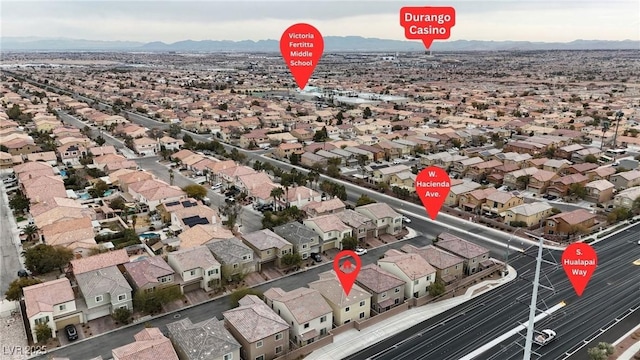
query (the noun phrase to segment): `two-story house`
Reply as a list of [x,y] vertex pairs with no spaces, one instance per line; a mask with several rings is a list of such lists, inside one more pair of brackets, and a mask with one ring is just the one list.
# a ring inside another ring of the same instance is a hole
[[356,279],[356,283],[366,291],[372,295],[371,300],[371,309],[377,313],[381,313],[401,304],[404,302],[405,290],[404,292],[405,281],[389,272],[374,264],[370,264],[361,268]]
[[321,247],[321,251],[325,251],[333,248],[342,249],[342,240],[346,237],[353,236],[352,228],[342,222],[340,218],[335,214],[331,214],[305,219],[303,222],[304,225],[311,229],[319,235],[322,243]]
[[72,273],[74,277],[86,306],[83,310],[85,317],[87,321],[112,314],[116,309],[120,308],[133,309],[132,300],[132,288],[128,283],[121,271],[122,265],[129,262],[129,258],[125,249],[121,249],[88,257],[71,260],[69,269]]
[[261,269],[262,265],[274,262],[276,266],[281,266],[283,256],[293,253],[293,245],[289,242],[269,229],[264,229],[242,235],[243,242],[251,248],[258,256],[258,262]]
[[553,213],[553,207],[546,202],[535,202],[533,203],[523,204],[510,208],[503,212],[505,223],[509,224],[516,223],[525,223],[527,228],[540,223]]
[[320,279],[309,283],[309,287],[318,291],[325,299],[333,311],[333,321],[336,326],[348,323],[352,321],[362,321],[370,318],[371,302],[371,295],[355,283],[347,296],[344,291],[343,288],[334,271],[334,270],[319,274]]
[[326,336],[333,326],[333,313],[332,309],[325,299],[317,290],[306,288],[300,288],[287,292],[279,288],[271,288],[264,292],[265,300],[268,306],[272,309],[290,325],[290,341],[299,346],[303,346],[309,344],[322,337]]
[[159,151],[159,144],[157,141],[147,137],[140,137],[142,138],[137,138],[133,140],[134,150],[135,148],[136,152],[142,156],[152,156],[156,155]]
[[614,194],[614,184],[606,180],[598,180],[589,182],[585,185],[586,195],[585,200],[600,204],[606,203],[612,199]]
[[169,253],[167,262],[175,272],[175,280],[181,287],[183,293],[199,289],[210,291],[221,286],[221,265],[213,256],[206,246],[198,246]]
[[393,249],[387,251],[384,257],[378,260],[378,266],[388,272],[405,281],[405,298],[418,298],[428,294],[429,287],[436,279],[436,270],[423,258],[417,254],[407,254]]
[[632,170],[618,173],[610,176],[610,182],[614,184],[616,190],[620,191],[626,189],[636,186],[640,186],[640,170]]
[[460,200],[463,195],[473,191],[482,187],[482,185],[478,183],[471,181],[463,181],[462,183],[458,183],[454,185],[453,181],[450,190],[445,200],[445,204],[449,206],[454,206],[460,203]]
[[330,214],[338,213],[346,209],[346,204],[336,197],[323,201],[313,201],[308,203],[301,208],[307,215],[312,217]]
[[52,331],[52,336],[57,338],[57,331],[64,329],[65,325],[85,323],[85,318],[83,314],[76,306],[76,300],[70,282],[67,278],[62,278],[30,286],[23,287],[25,310],[31,334],[34,342],[38,342],[37,334],[36,330],[38,325],[43,324],[48,326]]
[[144,359],[163,360],[180,360],[169,338],[165,337],[161,330],[155,326],[151,328],[145,328],[134,335],[135,342],[111,349],[113,360],[140,360]]
[[240,354],[241,345],[230,333],[225,327],[223,322],[214,317],[195,324],[188,318],[186,318],[167,324],[168,336],[171,340],[178,355],[181,360],[234,360],[241,359]]
[[241,357],[244,359],[251,359],[272,360],[277,357],[282,356],[289,348],[289,331],[290,327],[286,321],[277,314],[257,296],[253,295],[247,295],[239,300],[239,307],[223,312],[225,324],[230,333],[241,343]]
[[171,266],[160,256],[155,256],[153,257],[123,264],[125,270],[124,274],[127,279],[135,291],[153,292],[155,289],[175,284],[174,283],[174,276],[175,272]]
[[475,213],[480,211],[483,204],[485,204],[487,196],[499,190],[493,187],[489,187],[482,189],[477,189],[467,193],[460,195],[458,205],[462,210]]
[[419,255],[423,258],[436,269],[436,279],[440,280],[443,284],[450,284],[456,280],[461,279],[464,275],[464,259],[456,255],[443,250],[431,245],[426,246],[419,248],[409,244],[402,246],[401,250],[407,253],[414,253]]
[[403,224],[402,221],[402,215],[397,212],[386,203],[374,203],[356,207],[355,211],[366,216],[373,221],[373,223],[376,227],[378,236],[383,235],[381,234],[397,235],[401,232]]
[[494,264],[489,255],[490,251],[485,248],[446,232],[438,235],[438,240],[434,245],[439,248],[456,255],[464,259],[464,272],[467,276],[475,273]]
[[514,206],[520,205],[524,203],[524,199],[522,196],[516,195],[510,192],[497,191],[488,195],[486,199],[485,203],[482,207],[485,212],[497,215]]
[[353,236],[360,242],[377,237],[377,227],[374,223],[373,220],[363,214],[350,209],[347,209],[340,213],[336,214],[342,221],[353,229],[352,232]]
[[580,209],[572,211],[559,213],[548,218],[545,222],[545,234],[554,235],[570,235],[582,232],[587,232],[595,225],[596,215],[585,209]]
[[550,184],[547,188],[547,194],[559,197],[563,197],[567,195],[572,186],[577,186],[577,184],[584,186],[589,180],[587,176],[581,173],[572,174],[563,176],[559,178],[553,179]]
[[320,253],[320,237],[317,233],[306,226],[295,221],[272,228],[273,232],[285,239],[293,245],[294,252],[299,254],[303,260],[309,258],[311,253]]
[[228,280],[232,280],[234,276],[242,276],[256,271],[257,264],[254,255],[254,251],[240,240],[235,237],[230,239],[216,240],[206,243],[207,248],[220,263],[222,275]]
[[619,192],[615,195],[613,202],[615,207],[621,207],[631,209],[633,206],[634,201],[640,197],[640,186],[636,186]]
[[543,194],[546,190],[550,183],[555,179],[559,177],[557,173],[555,172],[544,170],[539,170],[533,174],[529,178],[529,182],[527,185],[527,190],[531,191],[537,194]]

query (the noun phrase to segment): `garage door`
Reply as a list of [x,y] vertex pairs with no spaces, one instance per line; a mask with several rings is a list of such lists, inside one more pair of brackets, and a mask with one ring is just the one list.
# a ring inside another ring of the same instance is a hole
[[189,292],[192,291],[199,289],[200,289],[200,284],[199,282],[195,282],[197,283],[190,284],[183,287],[183,293]]
[[56,328],[58,329],[62,329],[67,325],[74,324],[79,324],[82,322],[81,319],[81,314],[77,314],[77,315],[67,318],[59,320],[56,321]]
[[96,309],[89,310],[88,314],[87,315],[87,321],[110,315],[110,305],[105,305],[107,306],[103,306]]

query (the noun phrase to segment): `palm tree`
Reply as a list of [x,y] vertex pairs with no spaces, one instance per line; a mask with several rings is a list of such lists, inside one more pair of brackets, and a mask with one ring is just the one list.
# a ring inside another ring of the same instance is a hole
[[270,193],[270,196],[274,198],[274,209],[277,209],[277,202],[284,193],[284,190],[280,187],[275,187],[277,188],[273,188]]
[[29,241],[32,240],[33,236],[37,234],[38,230],[38,229],[35,225],[29,224],[31,225],[28,225],[23,229],[24,233],[27,237],[28,242]]
[[135,232],[135,230],[137,222],[137,215],[135,214],[133,214],[131,218],[132,223],[132,227]]
[[311,184],[312,190],[313,188],[313,183],[315,182],[317,183],[320,177],[320,176],[319,172],[315,170],[311,170],[308,174],[307,176]]

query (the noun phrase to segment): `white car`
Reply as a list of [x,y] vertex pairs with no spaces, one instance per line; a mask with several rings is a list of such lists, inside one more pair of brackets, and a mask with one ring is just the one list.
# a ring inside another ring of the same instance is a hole
[[403,216],[402,217],[402,221],[406,223],[411,223],[411,219],[407,218],[409,217]]
[[355,253],[359,256],[361,256],[367,253],[367,250],[363,248],[361,248],[359,247],[355,249]]
[[221,188],[222,186],[222,184],[221,183],[217,183],[215,184],[210,188],[213,190],[217,190]]

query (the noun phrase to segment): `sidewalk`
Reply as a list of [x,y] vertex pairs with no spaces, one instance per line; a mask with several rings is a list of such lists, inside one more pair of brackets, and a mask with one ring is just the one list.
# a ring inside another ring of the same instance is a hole
[[371,326],[361,331],[354,329],[349,330],[341,334],[334,336],[333,343],[317,350],[308,355],[305,359],[332,360],[339,360],[364,349],[384,339],[394,335],[480,295],[513,280],[518,276],[515,268],[509,267],[509,275],[497,280],[488,280],[470,287],[464,295],[415,308],[410,309],[390,319]]
[[[628,347],[622,354],[617,357],[617,360],[633,360],[636,353],[640,352],[640,340],[638,340]],[[640,330],[640,324],[632,329],[611,345],[617,346],[621,343],[632,339],[631,337],[635,332]]]

